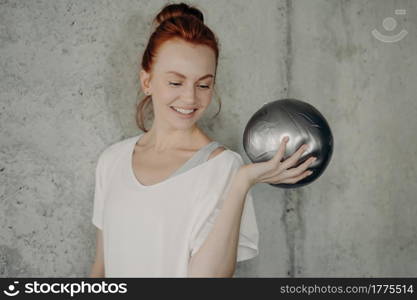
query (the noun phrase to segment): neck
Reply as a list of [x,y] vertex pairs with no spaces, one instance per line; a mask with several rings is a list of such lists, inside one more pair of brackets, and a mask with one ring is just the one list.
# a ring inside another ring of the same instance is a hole
[[196,142],[201,135],[201,130],[196,126],[186,129],[159,128],[156,126],[152,126],[152,128],[144,135],[142,139],[144,144],[149,148],[156,152],[161,152],[178,149],[191,148],[195,148]]

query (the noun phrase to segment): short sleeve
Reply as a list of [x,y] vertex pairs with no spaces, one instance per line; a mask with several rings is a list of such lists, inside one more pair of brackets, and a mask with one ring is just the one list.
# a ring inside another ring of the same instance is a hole
[[103,226],[103,217],[104,195],[104,188],[103,190],[104,185],[103,180],[104,176],[103,169],[103,155],[100,155],[96,165],[95,174],[95,180],[94,199],[93,212],[92,223],[97,227],[102,230]]
[[[240,155],[228,170],[222,174],[213,175],[210,181],[209,193],[203,196],[201,201],[195,223],[191,234],[190,245],[190,257],[195,254],[204,242],[212,228],[218,215],[221,210],[222,203],[230,188],[232,180],[238,169],[243,163]],[[259,235],[255,212],[254,210],[252,188],[250,188],[246,195],[241,221],[238,244],[237,255],[237,262],[250,259],[258,255],[258,249]]]

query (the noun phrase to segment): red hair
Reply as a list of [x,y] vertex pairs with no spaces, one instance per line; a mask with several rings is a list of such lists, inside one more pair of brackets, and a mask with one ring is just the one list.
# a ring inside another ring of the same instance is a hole
[[[215,69],[217,70],[217,65],[219,53],[218,41],[215,35],[204,23],[204,17],[201,11],[184,3],[178,4],[166,4],[154,19],[153,22],[157,27],[150,37],[147,46],[144,51],[141,66],[146,72],[151,73],[153,63],[157,52],[163,43],[169,40],[178,39],[185,41],[194,45],[205,45],[211,48],[215,52],[216,65]],[[149,131],[145,127],[145,122],[144,117],[146,108],[150,105],[152,100],[151,96],[146,96],[137,104],[136,122],[138,127],[145,132]],[[221,104],[219,100],[219,109],[215,116],[220,112]]]

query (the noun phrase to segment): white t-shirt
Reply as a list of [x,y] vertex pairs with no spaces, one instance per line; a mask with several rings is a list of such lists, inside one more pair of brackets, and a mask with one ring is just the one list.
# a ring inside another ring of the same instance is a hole
[[[135,177],[132,166],[132,155],[136,143],[143,133],[111,145],[100,154],[96,167],[96,177],[92,223],[103,231],[103,238],[105,269],[105,277],[187,277],[187,270],[189,259],[200,247],[208,235],[222,206],[222,202],[230,186],[231,180],[236,171],[243,163],[241,156],[236,152],[226,149],[214,157],[184,172],[149,186],[142,185]],[[247,260],[258,255],[258,229],[253,204],[251,189],[247,193],[241,221],[237,261]]]

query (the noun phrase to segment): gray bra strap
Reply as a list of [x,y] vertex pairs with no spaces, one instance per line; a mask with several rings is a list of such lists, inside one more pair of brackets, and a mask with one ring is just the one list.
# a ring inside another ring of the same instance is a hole
[[181,167],[173,174],[169,177],[172,177],[184,172],[195,167],[208,160],[209,157],[212,152],[219,147],[223,145],[215,141],[213,141],[202,148],[198,151]]

